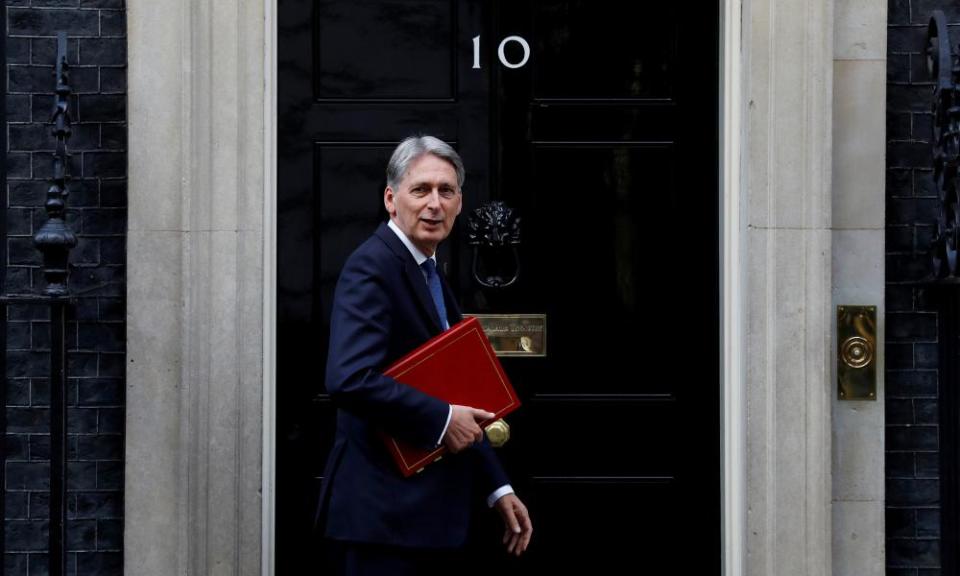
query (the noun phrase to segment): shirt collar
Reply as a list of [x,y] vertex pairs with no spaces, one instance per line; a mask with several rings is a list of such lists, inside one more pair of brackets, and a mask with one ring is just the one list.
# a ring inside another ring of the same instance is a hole
[[436,265],[436,252],[433,256],[428,257],[421,252],[410,240],[406,235],[395,223],[391,217],[387,224],[390,229],[395,233],[414,258],[418,266],[421,266],[428,258],[434,261]]

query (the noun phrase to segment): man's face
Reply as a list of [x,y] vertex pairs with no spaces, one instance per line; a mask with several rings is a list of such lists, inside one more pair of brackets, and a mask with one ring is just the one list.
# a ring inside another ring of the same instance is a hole
[[458,184],[456,172],[452,164],[428,152],[416,159],[410,166],[396,190],[387,185],[384,195],[384,203],[391,218],[421,252],[430,257],[434,253],[438,244],[449,235],[456,217],[461,211],[462,199]]

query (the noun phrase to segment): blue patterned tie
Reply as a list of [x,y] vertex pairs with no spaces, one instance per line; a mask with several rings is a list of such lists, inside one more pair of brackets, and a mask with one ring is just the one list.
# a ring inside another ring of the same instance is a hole
[[438,313],[444,331],[449,327],[440,280],[436,270],[436,266],[433,260],[429,258],[421,265],[425,272],[431,295]]

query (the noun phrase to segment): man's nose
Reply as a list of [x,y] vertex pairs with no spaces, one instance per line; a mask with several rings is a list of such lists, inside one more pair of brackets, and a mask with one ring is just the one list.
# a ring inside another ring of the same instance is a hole
[[428,196],[428,207],[432,209],[439,209],[440,203],[439,189],[435,188],[431,190]]

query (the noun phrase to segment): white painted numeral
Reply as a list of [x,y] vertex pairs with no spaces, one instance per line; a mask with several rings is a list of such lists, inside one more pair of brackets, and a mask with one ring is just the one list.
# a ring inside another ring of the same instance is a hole
[[[498,51],[499,58],[502,64],[507,67],[513,69],[519,68],[525,65],[529,59],[530,55],[530,47],[526,40],[519,36],[508,36],[502,40],[499,46]],[[522,59],[519,63],[515,64],[508,62],[505,55],[505,47],[509,41],[518,42],[523,49],[524,55]]]
[[[499,59],[502,65],[508,68],[515,69],[523,67],[529,60],[531,51],[528,42],[520,36],[513,35],[504,38],[499,45],[498,50]],[[518,63],[512,63],[507,60],[505,52],[505,47],[510,42],[515,42],[519,43],[523,50],[523,59]],[[473,69],[480,69],[480,35],[473,37]]]

